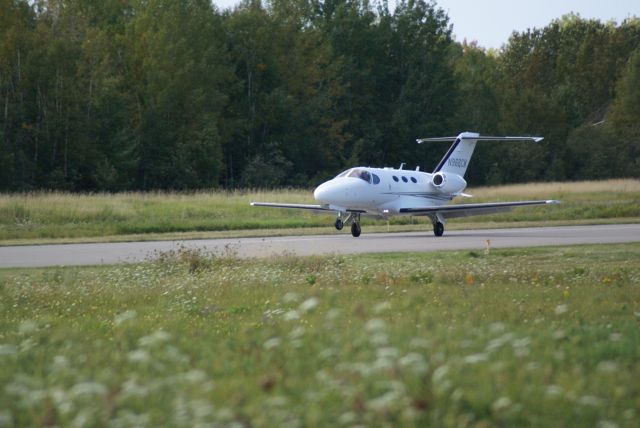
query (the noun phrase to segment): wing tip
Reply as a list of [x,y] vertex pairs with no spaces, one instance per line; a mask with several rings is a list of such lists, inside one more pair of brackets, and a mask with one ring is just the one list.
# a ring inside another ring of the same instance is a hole
[[546,200],[545,203],[548,204],[559,204],[562,202],[559,200]]

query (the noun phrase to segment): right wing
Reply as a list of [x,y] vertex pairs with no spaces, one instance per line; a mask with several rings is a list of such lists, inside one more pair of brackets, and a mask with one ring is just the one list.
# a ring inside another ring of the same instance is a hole
[[257,206],[278,208],[282,208],[299,209],[317,211],[336,211],[331,209],[327,206],[320,205],[302,204],[291,204],[273,203],[251,202],[250,205],[253,206]]
[[297,209],[308,210],[312,211],[321,212],[340,212],[359,213],[363,214],[367,212],[363,210],[345,209],[340,207],[325,205],[302,204],[284,203],[278,203],[256,202],[251,202],[250,205],[255,206],[276,208]]

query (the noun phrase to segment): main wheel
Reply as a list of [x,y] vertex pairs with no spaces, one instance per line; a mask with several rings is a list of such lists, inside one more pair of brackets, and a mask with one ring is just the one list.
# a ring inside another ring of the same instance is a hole
[[435,222],[433,226],[434,228],[434,234],[436,237],[440,237],[443,235],[444,231],[444,227],[443,223],[439,222]]
[[339,218],[337,218],[335,222],[335,228],[338,230],[342,230],[344,225],[343,221]]
[[351,233],[353,237],[359,237],[361,233],[361,228],[359,224],[359,223],[354,221],[351,225]]

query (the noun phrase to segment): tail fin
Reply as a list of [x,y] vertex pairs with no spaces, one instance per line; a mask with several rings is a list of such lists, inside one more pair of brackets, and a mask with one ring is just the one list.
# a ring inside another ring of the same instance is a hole
[[542,137],[503,137],[481,136],[477,133],[468,132],[464,132],[455,137],[446,137],[417,139],[418,144],[425,142],[442,141],[449,141],[454,140],[454,142],[445,155],[436,167],[433,173],[441,171],[454,173],[464,177],[470,160],[476,145],[477,141],[531,141],[538,142],[542,140]]

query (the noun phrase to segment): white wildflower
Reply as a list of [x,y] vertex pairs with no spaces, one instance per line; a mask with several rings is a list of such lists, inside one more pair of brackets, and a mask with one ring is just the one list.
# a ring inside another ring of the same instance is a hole
[[137,312],[134,310],[127,310],[127,311],[117,314],[114,318],[114,325],[118,326],[127,321],[134,320],[137,316]]
[[564,304],[562,304],[555,307],[555,314],[557,315],[561,315],[567,312],[568,310],[568,305]]
[[349,412],[344,413],[338,418],[338,422],[342,425],[353,425],[357,420],[357,415],[353,412],[349,411]]
[[612,361],[603,361],[598,364],[597,369],[599,371],[605,373],[614,373],[618,371],[618,367],[616,363]]
[[130,362],[137,363],[146,363],[151,360],[150,359],[150,355],[146,350],[138,349],[139,350],[135,350],[128,353],[127,358]]
[[98,382],[84,382],[76,384],[72,387],[71,391],[71,395],[75,397],[83,395],[105,395],[108,391],[106,386]]
[[409,367],[413,368],[414,372],[419,374],[424,373],[428,370],[428,365],[424,357],[420,354],[412,352],[399,359],[399,364],[404,367]]
[[555,398],[561,396],[563,392],[562,388],[560,386],[554,385],[549,385],[546,389],[546,395],[551,398]]
[[578,403],[585,406],[592,406],[596,407],[601,405],[602,400],[597,397],[589,395],[584,395],[586,396],[583,396],[578,399]]
[[281,343],[281,339],[276,337],[274,337],[264,342],[263,346],[265,350],[269,350],[278,347]]
[[298,339],[303,336],[305,332],[305,328],[302,326],[298,326],[292,330],[289,334],[289,338],[292,340]]
[[439,384],[443,382],[446,378],[449,372],[449,368],[446,364],[437,368],[434,372],[432,376],[432,382],[435,384]]
[[497,322],[490,324],[489,329],[489,331],[492,333],[499,333],[505,330],[505,326],[504,323],[498,322]]
[[416,337],[411,340],[409,347],[414,349],[419,348],[426,349],[430,348],[432,342],[427,339],[419,337]]
[[289,321],[296,320],[300,318],[300,314],[295,310],[290,310],[283,315],[283,319],[286,321]]
[[153,346],[157,344],[165,342],[171,339],[171,335],[169,333],[162,330],[157,330],[151,334],[140,338],[138,342],[139,346],[144,347],[148,347]]
[[306,313],[311,311],[317,307],[319,303],[318,299],[314,297],[311,297],[300,304],[299,308],[298,308],[301,313]]
[[374,306],[373,311],[374,313],[379,314],[391,309],[392,305],[387,301],[379,303],[378,304]]
[[0,344],[0,356],[9,355],[15,355],[17,352],[17,348],[15,345],[9,344]]
[[38,330],[38,326],[36,321],[32,320],[25,320],[20,323],[20,324],[18,328],[18,333],[24,335],[30,334],[35,332]]
[[476,364],[482,362],[484,362],[488,360],[488,358],[487,354],[479,353],[467,356],[463,359],[464,362],[468,364]]
[[386,324],[384,320],[377,318],[375,318],[368,321],[365,326],[365,330],[370,333],[374,332],[378,332],[386,329]]
[[298,294],[293,292],[289,292],[285,294],[283,298],[283,302],[288,303],[290,303],[297,302],[299,299],[300,298]]
[[609,340],[613,342],[617,342],[621,340],[622,339],[622,335],[619,333],[611,333],[609,337]]
[[386,347],[382,348],[378,348],[376,353],[378,358],[390,359],[394,359],[398,357],[399,353],[398,349],[391,347]]
[[494,412],[500,412],[510,407],[512,403],[510,398],[503,396],[498,398],[498,399],[494,401],[491,407]]

